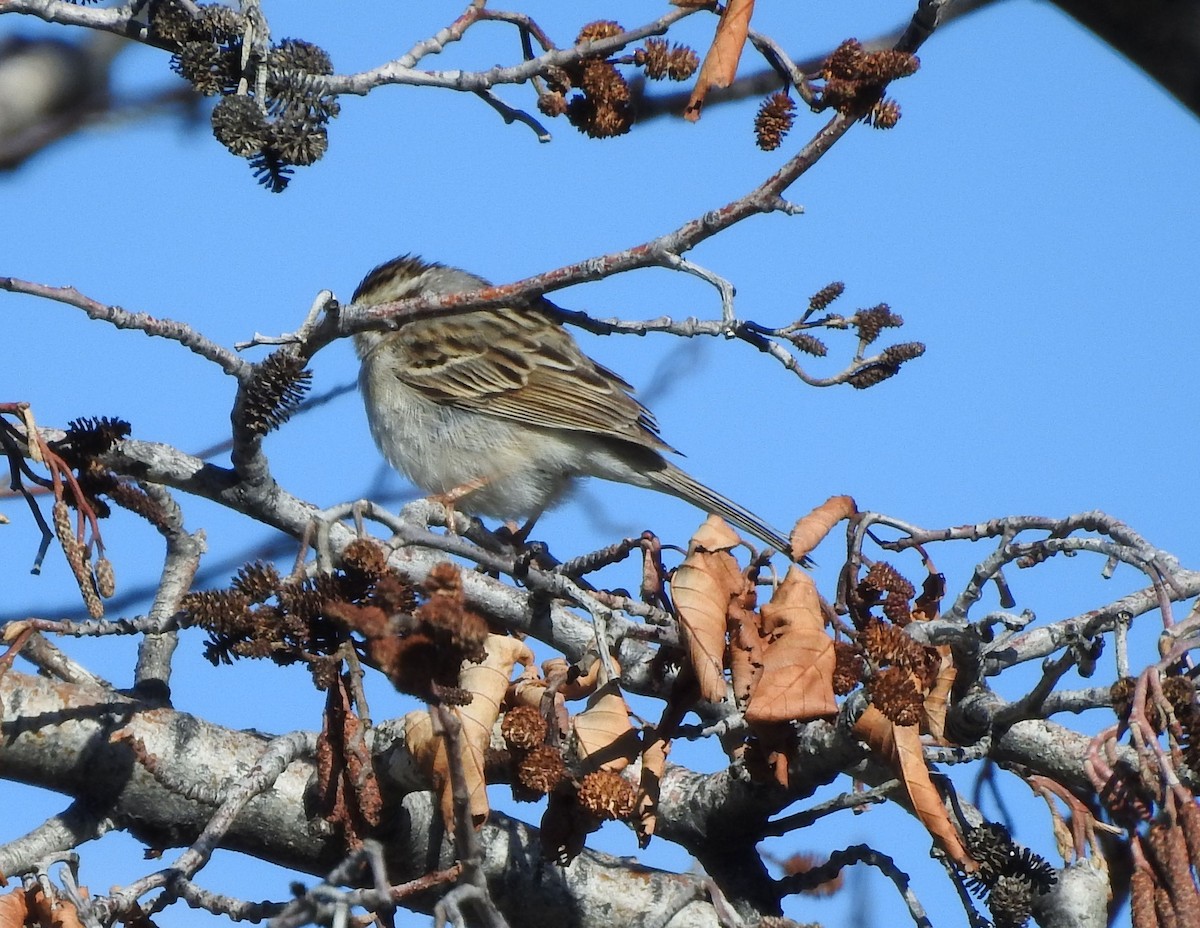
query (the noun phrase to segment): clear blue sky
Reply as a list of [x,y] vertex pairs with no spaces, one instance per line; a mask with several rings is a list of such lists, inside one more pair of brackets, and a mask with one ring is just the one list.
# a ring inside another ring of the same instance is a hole
[[[872,391],[812,390],[742,343],[582,336],[589,351],[639,385],[693,473],[783,527],[833,493],[850,493],[866,508],[932,527],[1025,513],[1055,516],[1097,508],[1113,513],[1188,564],[1197,564],[1195,389],[1199,127],[1195,118],[1124,60],[1048,5],[1011,0],[950,26],[923,47],[921,73],[892,87],[905,115],[893,132],[857,128],[788,193],[807,214],[752,219],[689,256],[738,284],[738,314],[771,325],[793,320],[811,293],[835,278],[848,284],[841,309],[887,302],[907,320],[895,340],[923,340],[927,355]],[[547,146],[520,125],[507,126],[475,97],[428,89],[382,88],[364,99],[344,97],[327,156],[276,197],[255,186],[245,163],[223,153],[206,128],[166,118],[84,132],[0,179],[0,274],[78,288],[96,299],[186,321],[223,344],[294,329],[321,287],[345,299],[370,267],[404,251],[464,266],[502,282],[641,242],[749,190],[824,121],[803,113],[780,153],[758,152],[749,127],[757,101],[708,110],[697,125],[659,119],[616,141],[588,141],[560,120]],[[133,422],[135,435],[198,451],[226,435],[232,382],[176,345],[106,328],[61,305],[5,295],[0,399],[29,401],[46,426],[84,415],[119,415]],[[302,672],[245,665],[214,670],[200,659],[201,635],[184,635],[174,687],[177,706],[229,725],[275,731],[318,725],[321,701]],[[351,394],[289,425],[266,443],[279,480],[292,492],[325,505],[360,496],[381,471],[357,397]],[[353,18],[325,4],[266,3],[275,33],[322,43],[343,74],[388,61],[459,12],[462,4],[373,2],[355,4]],[[564,555],[649,527],[682,543],[703,516],[683,503],[624,487],[591,483],[575,502],[545,517],[537,533]],[[848,35],[866,39],[908,19],[912,6],[894,1],[760,5],[755,24],[801,57],[830,49]],[[559,304],[605,316],[716,315],[714,292],[687,276],[649,270],[555,295]],[[56,549],[39,578],[28,576],[37,536],[21,502],[0,503],[0,586],[5,617],[79,609]],[[1049,621],[1086,610],[1141,584],[1125,567],[1105,586],[1083,559],[1010,579],[1023,606]],[[780,849],[873,839],[895,825],[881,848],[908,863],[925,840],[917,824],[870,813]],[[121,515],[104,530],[121,585],[152,579],[161,555],[156,535]],[[605,16],[636,24],[644,3],[532,3],[524,6],[564,44],[584,21]],[[287,876],[225,855],[201,876],[203,885],[256,898],[287,896]],[[428,67],[476,67],[516,61],[520,50],[509,28],[492,23]],[[206,527],[213,563],[244,549],[247,526],[200,501],[184,500],[189,528]],[[107,859],[85,853],[84,879],[101,888],[139,876],[146,866],[132,842],[109,838]],[[64,645],[120,684],[130,681],[132,643],[109,640]],[[162,54],[139,48],[120,59],[117,83],[127,90],[169,80]],[[316,391],[354,379],[351,347],[337,344],[315,359]],[[916,861],[918,890],[948,906],[939,926],[965,923],[938,874]],[[933,550],[955,592],[983,549]],[[794,918],[840,923],[847,897],[788,907]],[[837,537],[819,551],[818,585],[832,597],[839,562]],[[0,834],[4,841],[65,803],[49,795]],[[689,866],[678,849],[654,845],[644,860],[663,867]],[[0,34],[68,32],[4,15]],[[854,349],[850,339],[830,338],[831,358],[812,367],[828,374]],[[874,890],[880,924],[898,922],[890,887]],[[681,35],[703,50],[712,22],[695,16]],[[636,853],[632,836],[610,830],[602,846],[619,854]],[[1049,852],[1045,816],[1018,836]],[[522,87],[499,90],[510,103],[532,107],[532,92]],[[178,909],[169,924],[200,924],[202,915]],[[720,756],[687,759],[717,767]]]

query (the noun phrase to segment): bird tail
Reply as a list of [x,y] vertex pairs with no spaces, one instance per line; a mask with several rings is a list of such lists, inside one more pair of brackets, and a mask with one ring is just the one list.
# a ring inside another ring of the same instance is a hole
[[[697,481],[684,471],[669,462],[665,462],[665,467],[645,474],[659,489],[685,500],[711,513],[722,516],[734,525],[764,542],[779,551],[790,556],[791,548],[789,538],[748,510]],[[800,563],[807,565],[812,563],[804,557]]]

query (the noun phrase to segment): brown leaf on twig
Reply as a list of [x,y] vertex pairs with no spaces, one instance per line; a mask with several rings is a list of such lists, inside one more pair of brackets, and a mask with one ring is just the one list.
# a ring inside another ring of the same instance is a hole
[[689,553],[697,549],[712,551],[729,550],[741,544],[742,540],[728,523],[720,517],[710,514],[693,535],[689,543]]
[[647,730],[648,739],[642,751],[642,764],[634,827],[638,837],[639,847],[644,849],[649,843],[655,831],[661,782],[665,769],[666,759],[670,749],[670,740],[662,736],[658,729]]
[[[534,708],[543,713],[547,711],[546,702],[548,687],[547,680],[542,677],[534,667],[528,667],[510,686],[505,697],[505,704],[509,706],[526,706]],[[553,694],[553,705],[552,714],[559,738],[565,737],[569,729],[569,716],[561,691]]]
[[789,537],[790,554],[794,560],[799,561],[815,549],[837,522],[851,517],[858,512],[854,499],[848,495],[832,496],[824,503],[796,522]]
[[760,617],[756,611],[757,595],[754,582],[746,577],[743,589],[733,597],[728,610],[729,641],[727,650],[731,681],[736,705],[744,711],[763,671],[763,653],[767,640],[762,631]]
[[716,702],[725,698],[726,685],[724,676],[727,622],[731,601],[744,592],[748,582],[729,550],[741,542],[733,530],[717,516],[710,516],[692,538],[687,558],[674,572],[671,582],[671,592],[679,614],[684,642],[704,699]]
[[75,905],[65,900],[46,896],[41,887],[36,885],[28,890],[18,888],[0,897],[0,928],[23,928],[30,925],[39,928],[83,928]]
[[28,914],[28,909],[25,892],[19,888],[0,896],[0,928],[21,928],[25,925]]
[[890,762],[903,782],[915,814],[950,858],[966,872],[975,872],[977,865],[964,848],[960,834],[950,820],[941,796],[933,783],[923,755],[918,726],[896,726],[876,706],[869,706],[854,726],[855,734],[867,743],[876,754]]
[[746,40],[755,0],[729,0],[719,22],[713,42],[706,55],[684,114],[689,121],[698,121],[703,103],[710,89],[727,87],[733,81]]
[[940,742],[945,743],[945,726],[949,699],[957,674],[957,669],[954,663],[952,651],[949,645],[938,645],[936,650],[940,656],[940,663],[934,683],[924,700],[922,730],[931,735]]
[[[573,679],[569,679],[561,685],[558,691],[567,701],[576,700],[592,695],[596,690],[602,679],[603,664],[592,650],[584,657],[592,659],[586,671]],[[569,671],[569,666],[562,658],[555,658],[543,663],[543,671],[548,681],[558,670]],[[614,658],[609,658],[618,676],[620,669]]]
[[629,708],[615,681],[610,681],[590,698],[587,708],[574,717],[573,724],[578,754],[582,763],[581,773],[601,769],[619,773],[638,753],[641,745],[629,719]]
[[[493,634],[486,639],[487,657],[479,664],[465,664],[459,678],[460,688],[473,694],[470,703],[454,708],[462,725],[463,769],[469,797],[468,805],[475,828],[482,826],[490,811],[485,788],[484,765],[493,725],[498,717],[501,704],[509,685],[513,664],[529,667],[534,661],[532,652],[519,639]],[[448,758],[443,738],[434,736],[432,720],[427,711],[417,710],[404,717],[406,743],[415,760],[432,782],[440,797],[441,810],[448,829],[453,829],[453,797]]]
[[833,690],[833,676],[836,660],[833,641],[824,629],[824,619],[819,596],[811,578],[799,568],[792,567],[769,603],[761,608],[762,630],[769,640],[763,654],[763,671],[752,693],[745,717],[752,724],[832,717],[837,711]]
[[913,602],[911,612],[914,620],[924,621],[936,619],[939,615],[941,601],[944,595],[946,583],[944,575],[930,571],[927,575],[920,594]]

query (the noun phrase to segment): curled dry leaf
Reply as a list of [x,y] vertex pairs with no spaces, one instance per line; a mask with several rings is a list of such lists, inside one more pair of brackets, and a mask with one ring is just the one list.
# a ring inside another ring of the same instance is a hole
[[701,549],[712,552],[725,550],[729,550],[741,544],[742,540],[731,526],[719,516],[710,514],[693,535],[689,542],[689,554]]
[[[591,651],[587,654],[592,660],[586,673],[581,675],[574,680],[564,684],[560,687],[559,691],[566,700],[575,700],[589,696],[595,692],[600,683],[603,671],[603,664],[595,655],[595,651]],[[610,660],[615,674],[620,675],[620,667],[616,659],[610,656]],[[552,661],[547,661],[545,665],[550,665]],[[547,670],[547,678],[551,674]]]
[[[505,705],[510,707],[528,706],[544,713],[544,701],[547,696],[548,686],[547,682],[534,667],[527,667],[521,675],[509,687],[505,696]],[[569,716],[562,694],[555,692],[553,713],[560,738],[565,736],[569,730]]]
[[916,815],[950,858],[966,872],[974,872],[978,866],[965,849],[959,833],[950,820],[941,796],[933,784],[923,755],[918,726],[896,726],[876,707],[870,705],[854,725],[854,731],[879,755],[887,759],[900,776]]
[[852,497],[845,495],[831,497],[824,503],[796,522],[789,537],[789,545],[791,557],[798,562],[815,549],[837,522],[851,517],[857,513],[856,503]]
[[912,614],[914,620],[931,620],[937,618],[939,614],[941,601],[944,595],[946,582],[943,575],[930,570],[922,586],[921,594],[913,601]]
[[21,928],[25,925],[29,913],[24,891],[19,887],[0,896],[0,928]]
[[685,110],[685,118],[691,121],[698,121],[703,103],[710,89],[726,87],[733,81],[746,40],[755,0],[729,0],[719,22],[713,42],[700,69],[695,86]]
[[[532,665],[534,658],[529,648],[517,639],[493,634],[488,636],[486,644],[487,656],[481,664],[465,664],[459,678],[459,687],[474,694],[471,703],[454,709],[462,725],[463,767],[469,795],[469,807],[473,823],[477,829],[485,822],[489,812],[484,775],[484,762],[493,727],[509,684],[513,665],[518,663],[526,667]],[[427,710],[415,710],[404,717],[406,745],[439,794],[442,813],[448,829],[453,829],[453,794],[444,739],[434,735],[432,720]]]
[[728,648],[730,675],[736,704],[743,712],[763,670],[763,651],[767,642],[761,630],[760,617],[755,610],[757,599],[754,584],[748,580],[740,594],[734,596],[728,611],[728,625],[730,637]]
[[770,602],[761,608],[762,631],[769,638],[763,653],[762,673],[751,695],[744,717],[752,724],[798,720],[802,721],[833,716],[837,710],[833,689],[833,679],[836,657],[832,639],[825,631],[820,599],[812,580],[803,570],[792,567]]
[[664,737],[655,729],[644,745],[642,752],[639,790],[634,822],[634,827],[638,837],[639,847],[645,848],[655,832],[661,783],[665,770],[666,759],[670,749],[670,740]]
[[68,901],[46,896],[39,885],[27,890],[18,887],[0,897],[0,928],[21,928],[26,925],[51,926],[55,928],[83,928],[76,906]]
[[629,708],[616,683],[611,681],[590,697],[587,708],[574,717],[573,725],[578,753],[582,763],[582,773],[603,768],[617,773],[626,767],[639,750],[639,741],[629,719]]
[[935,648],[940,656],[940,664],[934,683],[924,701],[923,710],[922,730],[931,735],[940,742],[945,742],[945,725],[949,699],[957,674],[953,658],[952,650],[949,645],[940,645]]
[[671,591],[679,616],[684,641],[692,667],[698,679],[702,698],[711,701],[719,701],[726,696],[725,663],[727,619],[732,599],[743,593],[748,583],[728,549],[741,542],[729,526],[716,516],[710,516],[691,541],[688,556],[674,573],[671,582]]
[[[924,701],[922,724],[922,730],[940,741],[945,741],[945,725],[948,703],[957,674],[952,651],[948,644],[935,647],[941,659],[934,682]],[[913,621],[927,621],[937,618],[945,591],[945,577],[935,571],[927,560],[928,572],[920,594],[914,601],[910,614]]]

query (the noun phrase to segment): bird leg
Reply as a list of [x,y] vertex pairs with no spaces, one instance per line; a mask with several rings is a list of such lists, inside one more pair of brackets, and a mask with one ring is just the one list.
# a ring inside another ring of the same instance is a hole
[[459,485],[443,493],[435,494],[429,497],[431,501],[439,503],[443,506],[446,514],[446,527],[450,534],[457,535],[456,523],[457,502],[474,492],[488,485],[492,478],[485,475]]
[[519,548],[524,546],[527,542],[532,531],[544,511],[543,509],[535,513],[526,521],[524,525],[517,530],[510,533],[512,542],[514,546]]

